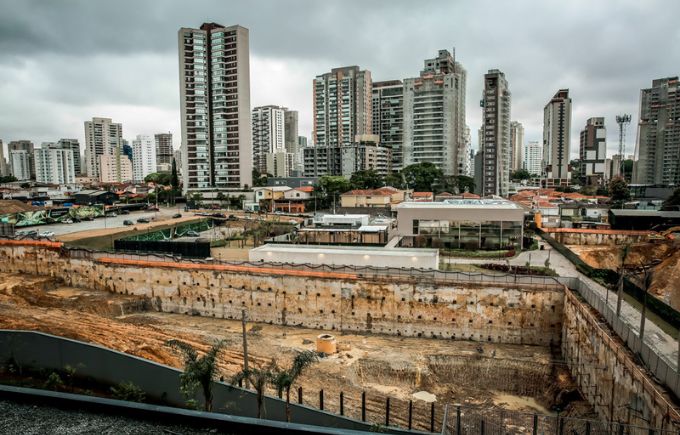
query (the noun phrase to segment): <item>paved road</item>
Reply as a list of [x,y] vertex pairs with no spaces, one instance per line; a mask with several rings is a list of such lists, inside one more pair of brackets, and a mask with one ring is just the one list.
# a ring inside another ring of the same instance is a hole
[[[549,245],[539,242],[544,245],[544,250],[525,251],[508,260],[510,265],[524,265],[529,261],[532,266],[544,266],[546,259],[550,260],[550,267],[561,276],[568,277],[578,277],[587,284],[605,300],[607,300],[607,289],[600,285],[578,271],[570,261]],[[666,361],[672,368],[678,369],[678,332],[665,322],[647,311],[644,340],[646,344],[655,349]],[[640,304],[629,298],[623,298],[621,310],[621,315],[625,322],[638,334],[641,320]],[[476,264],[491,263],[506,264],[506,259],[487,259],[451,258],[444,257],[446,262],[450,264]],[[612,309],[616,311],[616,293],[609,291],[608,304]]]
[[22,228],[17,229],[20,231],[33,230],[41,232],[48,231],[52,231],[56,236],[71,233],[88,230],[108,228],[115,228],[124,227],[123,220],[130,220],[136,223],[137,219],[144,217],[148,219],[155,218],[167,218],[178,212],[176,207],[174,208],[160,208],[160,212],[140,211],[134,211],[127,215],[119,215],[115,217],[103,217],[90,221],[84,221],[71,224],[67,224],[61,223],[45,225],[40,225]]

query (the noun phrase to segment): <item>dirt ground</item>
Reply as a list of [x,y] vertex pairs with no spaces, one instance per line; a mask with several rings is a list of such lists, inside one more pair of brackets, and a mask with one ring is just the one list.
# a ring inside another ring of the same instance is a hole
[[[339,393],[345,392],[345,414],[359,419],[361,391],[367,391],[368,421],[384,422],[385,397],[390,397],[392,421],[402,426],[406,424],[408,400],[414,400],[414,418],[419,428],[426,429],[429,425],[429,401],[436,400],[437,412],[436,421],[440,421],[444,402],[489,408],[496,407],[525,412],[550,414],[553,406],[567,407],[567,414],[592,417],[592,409],[579,399],[566,403],[559,398],[579,396],[566,367],[559,362],[560,356],[543,347],[368,335],[338,335],[339,353],[322,358],[305,372],[300,381],[305,403],[318,407],[319,390],[324,389],[325,409],[339,413]],[[227,340],[227,347],[219,356],[219,372],[226,380],[241,369],[243,359],[240,321],[154,312],[146,299],[64,286],[53,278],[0,273],[0,328],[36,330],[97,344],[180,368],[180,358],[165,344],[168,339],[181,339],[202,352],[219,339]],[[299,350],[315,350],[315,338],[322,331],[262,324],[248,324],[248,345],[251,364],[264,365],[272,360],[285,367]]]
[[[656,295],[676,309],[680,309],[680,250],[680,244],[677,240],[672,242],[646,243],[632,244],[625,262],[627,266],[644,265],[654,262],[660,262],[653,270],[652,281],[650,292]],[[620,266],[622,246],[600,246],[570,245],[569,248],[588,264],[593,267],[610,269],[618,271]]]

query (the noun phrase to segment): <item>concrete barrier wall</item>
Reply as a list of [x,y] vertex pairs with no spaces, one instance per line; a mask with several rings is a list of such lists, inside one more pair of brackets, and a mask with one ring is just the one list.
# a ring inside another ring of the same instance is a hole
[[564,229],[554,230],[546,229],[547,232],[560,243],[567,245],[622,245],[641,242],[647,242],[652,232],[644,231],[589,230],[591,231],[578,230],[570,231]]
[[466,283],[462,284],[390,280],[330,279],[303,276],[229,272],[194,269],[190,266],[170,268],[107,264],[91,259],[69,258],[56,249],[36,247],[0,245],[0,271],[37,273],[57,277],[72,285],[148,297],[153,307],[161,311],[239,320],[245,308],[251,321],[329,330],[382,333],[392,335],[436,337],[478,341],[541,345],[559,344],[561,338],[564,292],[561,286],[550,287],[503,283]]
[[573,292],[567,291],[565,297],[565,313],[562,344],[562,353],[583,395],[593,406],[603,420],[610,422],[616,422],[677,432],[680,428],[680,417],[672,399],[659,385],[651,379],[643,368],[637,364],[635,356],[620,342],[604,323],[596,318],[590,307],[579,300]]

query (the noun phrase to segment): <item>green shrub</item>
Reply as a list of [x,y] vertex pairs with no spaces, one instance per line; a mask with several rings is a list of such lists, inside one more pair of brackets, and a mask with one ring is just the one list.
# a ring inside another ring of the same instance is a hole
[[123,382],[117,386],[111,387],[111,392],[114,399],[136,402],[144,402],[145,398],[145,392],[138,386],[131,382]]
[[43,385],[45,389],[56,391],[64,387],[64,383],[60,376],[57,372],[51,372],[47,379]]

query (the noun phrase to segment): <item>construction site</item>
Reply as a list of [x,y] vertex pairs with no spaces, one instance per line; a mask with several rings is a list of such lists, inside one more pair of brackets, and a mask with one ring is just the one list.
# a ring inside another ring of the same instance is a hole
[[602,327],[601,316],[562,281],[552,278],[495,277],[472,280],[454,272],[423,276],[364,276],[347,270],[290,268],[171,259],[156,255],[126,255],[66,247],[62,242],[0,240],[0,329],[37,331],[94,344],[181,369],[181,360],[166,344],[169,339],[179,339],[204,352],[219,339],[228,343],[218,361],[220,378],[227,380],[242,369],[244,359],[242,328],[243,312],[247,313],[246,334],[251,364],[262,367],[272,360],[284,364],[302,350],[317,350],[316,339],[322,332],[334,336],[338,351],[326,354],[299,379],[293,401],[355,419],[384,425],[387,402],[389,426],[427,431],[443,426],[447,406],[457,406],[476,421],[500,422],[506,433],[531,433],[531,417],[572,419],[572,423],[591,421],[676,431],[680,420],[673,391],[644,367],[613,330]]

